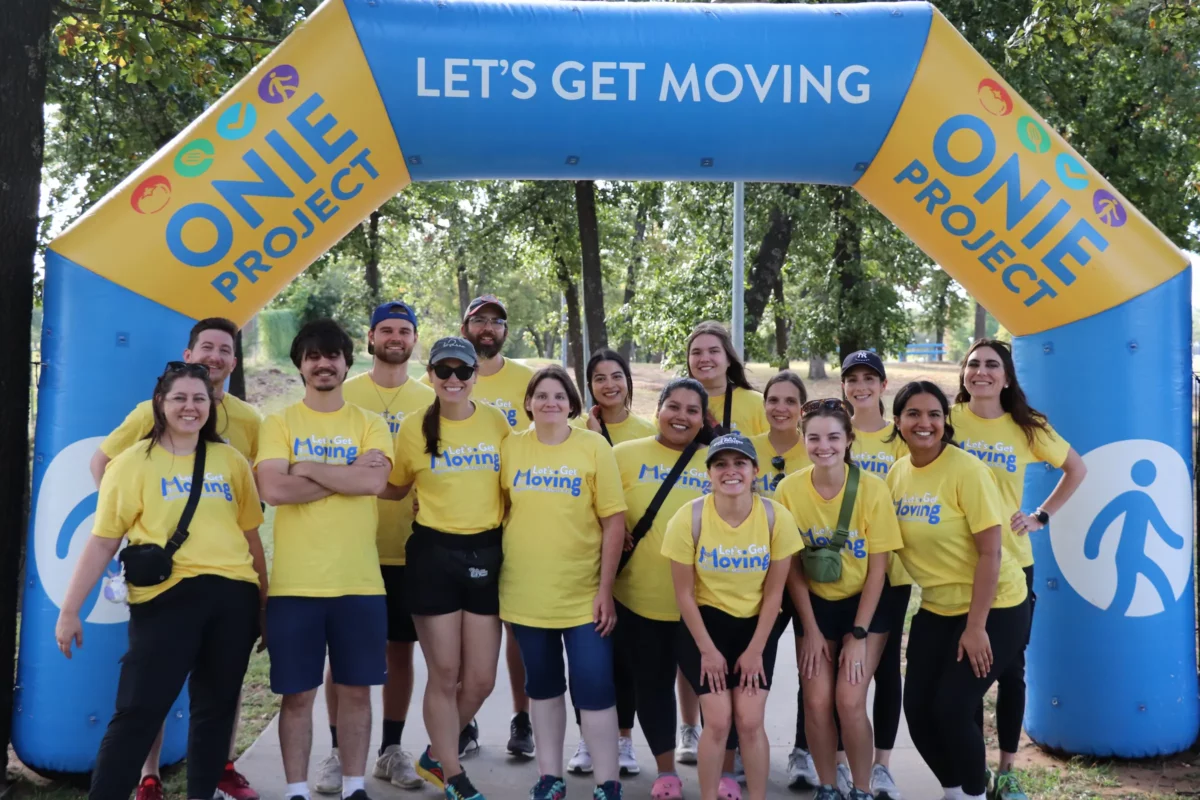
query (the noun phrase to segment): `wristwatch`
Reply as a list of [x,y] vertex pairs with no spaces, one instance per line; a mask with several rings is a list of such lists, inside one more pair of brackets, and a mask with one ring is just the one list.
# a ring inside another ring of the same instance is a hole
[[852,630],[853,637],[857,640],[862,640],[868,637],[868,630],[860,626],[855,626]]
[[1049,523],[1050,517],[1049,513],[1039,506],[1034,515],[1035,519],[1043,526]]

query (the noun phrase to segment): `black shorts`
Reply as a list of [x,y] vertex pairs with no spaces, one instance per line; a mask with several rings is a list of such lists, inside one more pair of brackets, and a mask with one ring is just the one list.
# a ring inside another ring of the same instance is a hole
[[499,616],[499,573],[503,558],[500,528],[473,534],[453,534],[441,532],[414,522],[412,535],[406,544],[406,596],[409,613],[420,616],[436,616],[462,611],[483,616]]
[[385,587],[387,607],[387,638],[388,642],[412,643],[417,641],[417,634],[408,605],[406,590],[406,569],[404,565],[381,565],[381,571]]
[[[838,643],[854,629],[861,593],[835,601],[826,600],[810,591],[810,599],[817,625],[824,638]],[[891,626],[891,616],[885,607],[889,588],[885,586],[868,629],[869,633],[889,633]],[[793,629],[797,636],[805,635],[798,614],[793,622]]]
[[[758,624],[758,616],[743,618],[735,617],[713,607],[701,606],[699,610],[706,629],[710,637],[727,662],[726,686],[734,686],[741,678],[732,672],[737,661],[746,649],[752,639]],[[676,658],[681,671],[698,696],[708,694],[710,690],[707,684],[701,685],[700,652],[686,624],[681,621],[677,632],[676,643]],[[760,688],[770,689],[777,654],[778,634],[782,632],[781,626],[776,625],[768,639],[763,655],[766,686]]]

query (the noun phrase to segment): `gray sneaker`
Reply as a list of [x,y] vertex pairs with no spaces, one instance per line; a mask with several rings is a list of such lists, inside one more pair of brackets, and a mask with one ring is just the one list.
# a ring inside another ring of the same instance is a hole
[[698,747],[701,730],[699,726],[693,726],[685,723],[680,726],[675,755],[678,762],[684,764],[696,764],[698,759]]
[[809,790],[820,786],[819,781],[813,760],[809,751],[799,748],[794,748],[788,758],[787,772],[790,788],[798,790]]
[[399,745],[391,745],[377,759],[373,773],[376,778],[388,782],[397,787],[407,789],[420,789],[425,782],[416,774],[411,755],[401,750]]
[[844,800],[838,789],[832,786],[818,786],[814,795],[813,800]]
[[874,764],[872,771],[870,785],[871,792],[879,800],[902,800],[902,796],[897,787],[888,767],[881,764]]
[[338,752],[335,748],[328,757],[319,765],[314,785],[315,792],[324,794],[335,794],[340,795],[342,791],[342,768]]
[[851,771],[848,765],[844,763],[838,763],[837,767],[836,788],[843,798],[849,798],[854,789],[854,785]]

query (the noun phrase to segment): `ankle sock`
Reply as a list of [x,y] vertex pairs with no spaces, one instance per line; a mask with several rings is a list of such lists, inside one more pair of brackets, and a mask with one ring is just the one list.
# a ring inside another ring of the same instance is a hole
[[309,800],[310,796],[307,781],[304,782],[287,784],[284,794],[286,798],[302,797],[306,800]]
[[365,776],[360,776],[354,777],[344,776],[342,780],[342,798],[348,798],[357,791],[365,789]]

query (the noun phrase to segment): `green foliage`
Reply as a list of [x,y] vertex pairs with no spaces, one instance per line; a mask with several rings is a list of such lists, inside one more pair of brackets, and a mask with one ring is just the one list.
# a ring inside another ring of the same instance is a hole
[[266,356],[271,361],[287,360],[290,356],[291,344],[300,326],[299,316],[293,311],[285,308],[265,309],[257,315],[258,333],[258,349],[265,352]]
[[369,322],[370,304],[361,268],[356,265],[336,262],[327,264],[319,269],[311,269],[304,272],[278,296],[272,304],[272,308],[286,308],[293,312],[300,327],[318,318],[331,318],[336,320],[354,337],[364,336]]

